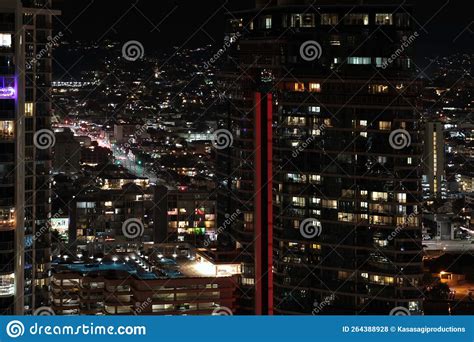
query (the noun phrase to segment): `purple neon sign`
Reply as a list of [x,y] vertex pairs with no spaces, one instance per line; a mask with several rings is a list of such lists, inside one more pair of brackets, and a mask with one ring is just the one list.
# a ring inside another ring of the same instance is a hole
[[0,99],[17,99],[16,80],[14,77],[6,77],[0,76]]

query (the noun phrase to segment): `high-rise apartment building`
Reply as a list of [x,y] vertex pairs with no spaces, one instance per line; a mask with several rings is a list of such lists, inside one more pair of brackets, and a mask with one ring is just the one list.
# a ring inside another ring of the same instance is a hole
[[39,137],[38,132],[46,133],[50,128],[51,105],[50,94],[51,74],[52,18],[57,12],[51,10],[51,0],[1,0],[0,5],[0,128],[2,132],[0,136],[0,310],[1,314],[30,314],[38,307],[49,305],[50,299],[50,264],[51,260],[49,224],[51,190],[50,185],[51,155],[47,136],[38,144],[34,144]]
[[424,151],[424,155],[423,164],[424,168],[423,179],[423,188],[425,197],[430,199],[441,198],[446,198],[447,195],[446,190],[445,155],[445,148],[443,126],[442,122],[425,122]]
[[242,314],[385,314],[402,307],[414,314],[422,312],[422,292],[418,289],[422,275],[422,252],[420,219],[422,146],[420,137],[418,96],[421,85],[414,77],[413,47],[418,36],[410,6],[394,0],[356,1],[276,1],[257,1],[257,9],[233,13],[229,19],[230,53],[219,81],[228,103],[219,128],[229,131],[233,139],[232,147],[217,150],[219,186],[218,209],[218,225],[222,226],[226,217],[240,209],[240,214],[225,231],[234,241],[242,259],[239,309]]

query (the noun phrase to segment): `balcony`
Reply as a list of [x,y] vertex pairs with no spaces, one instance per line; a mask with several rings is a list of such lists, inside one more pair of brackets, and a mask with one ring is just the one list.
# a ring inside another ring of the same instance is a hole
[[11,219],[13,220],[0,220],[0,231],[10,231],[15,229],[16,225],[16,224],[15,220]]

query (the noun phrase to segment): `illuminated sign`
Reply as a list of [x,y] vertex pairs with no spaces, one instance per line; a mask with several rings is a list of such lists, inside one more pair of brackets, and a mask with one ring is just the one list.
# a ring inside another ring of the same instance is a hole
[[4,77],[0,76],[0,99],[17,99],[16,81],[14,77]]
[[15,99],[16,97],[16,92],[14,88],[12,87],[9,87],[5,88],[0,88],[0,98]]

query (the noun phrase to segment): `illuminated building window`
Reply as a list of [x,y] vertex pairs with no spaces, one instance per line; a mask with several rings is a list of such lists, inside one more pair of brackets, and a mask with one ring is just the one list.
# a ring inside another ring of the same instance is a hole
[[388,240],[384,239],[374,238],[374,244],[380,247],[387,247],[389,243]]
[[25,104],[25,116],[28,117],[32,117],[33,115],[34,108],[34,104],[32,102],[28,102],[26,103]]
[[306,118],[302,117],[295,117],[291,116],[293,117],[287,117],[287,123],[288,125],[297,126],[305,126],[306,124]]
[[322,205],[324,208],[333,209],[337,209],[337,201],[335,200],[322,200]]
[[330,118],[327,118],[323,120],[324,125],[327,127],[332,127],[332,122]]
[[0,33],[0,47],[5,47],[10,48],[12,45],[12,35],[9,33]]
[[355,220],[355,215],[351,213],[339,212],[338,215],[338,221],[345,222],[354,222]]
[[310,183],[315,184],[320,184],[321,182],[321,176],[319,175],[310,175]]
[[305,90],[305,88],[304,83],[294,83],[294,91],[298,91],[301,92]]
[[343,271],[338,271],[338,279],[343,280],[348,279],[353,276],[351,272]]
[[397,199],[399,203],[406,203],[407,199],[407,195],[404,193],[398,193],[397,195]]
[[348,57],[347,62],[347,64],[352,65],[370,65],[371,63],[371,57]]
[[375,59],[376,67],[380,68],[381,67],[382,67],[388,63],[388,59],[385,57],[376,57]]
[[411,301],[408,303],[408,307],[409,311],[419,311],[420,309],[420,303],[416,301]]
[[245,285],[253,285],[255,284],[255,280],[252,278],[242,278],[242,284]]
[[378,25],[393,25],[393,15],[390,13],[377,13],[375,17],[375,24]]
[[0,140],[12,140],[14,137],[14,122],[12,121],[0,121]]
[[307,179],[306,175],[289,173],[286,176],[287,181],[297,183],[306,183],[306,179]]
[[336,35],[332,35],[330,38],[330,45],[333,46],[340,46],[341,44],[340,36]]
[[384,285],[390,285],[394,283],[394,278],[392,277],[383,276],[375,275],[370,275],[370,281],[377,284]]
[[249,223],[253,223],[253,213],[244,213],[244,222]]
[[319,112],[321,112],[321,108],[318,106],[309,106],[308,109],[311,114],[321,113]]
[[321,84],[319,83],[310,83],[309,86],[309,91],[312,92],[319,92],[317,93],[321,92]]
[[380,121],[379,124],[379,130],[390,130],[391,128],[391,122],[387,121]]
[[272,16],[266,16],[263,18],[264,22],[264,28],[267,29],[271,29],[272,27]]
[[363,26],[369,25],[369,16],[368,14],[356,13],[348,13],[344,18],[344,24],[349,25],[365,25]]
[[392,218],[390,217],[380,216],[376,215],[372,215],[371,217],[370,215],[370,224],[379,225],[388,225],[392,223]]
[[388,193],[384,192],[372,192],[371,197],[372,200],[375,201],[385,201],[385,203],[388,199]]
[[14,272],[10,274],[4,275],[0,275],[0,297],[12,296],[15,292],[15,279]]
[[241,18],[237,18],[239,19],[231,19],[230,21],[230,25],[235,29],[244,27],[243,26],[243,19]]
[[331,25],[333,26],[338,24],[338,14],[329,13],[325,13],[321,15],[321,25]]
[[314,14],[308,14],[291,14],[290,19],[292,19],[290,23],[291,27],[298,28],[303,27],[301,28],[310,27],[315,27],[315,21]]
[[341,196],[345,198],[350,198],[354,197],[355,193],[354,190],[342,189],[342,194]]
[[304,197],[292,197],[292,203],[294,206],[298,206],[303,207],[306,205],[306,201]]
[[369,86],[369,93],[372,94],[385,94],[389,93],[389,89],[388,85],[376,84],[372,84],[370,85]]

